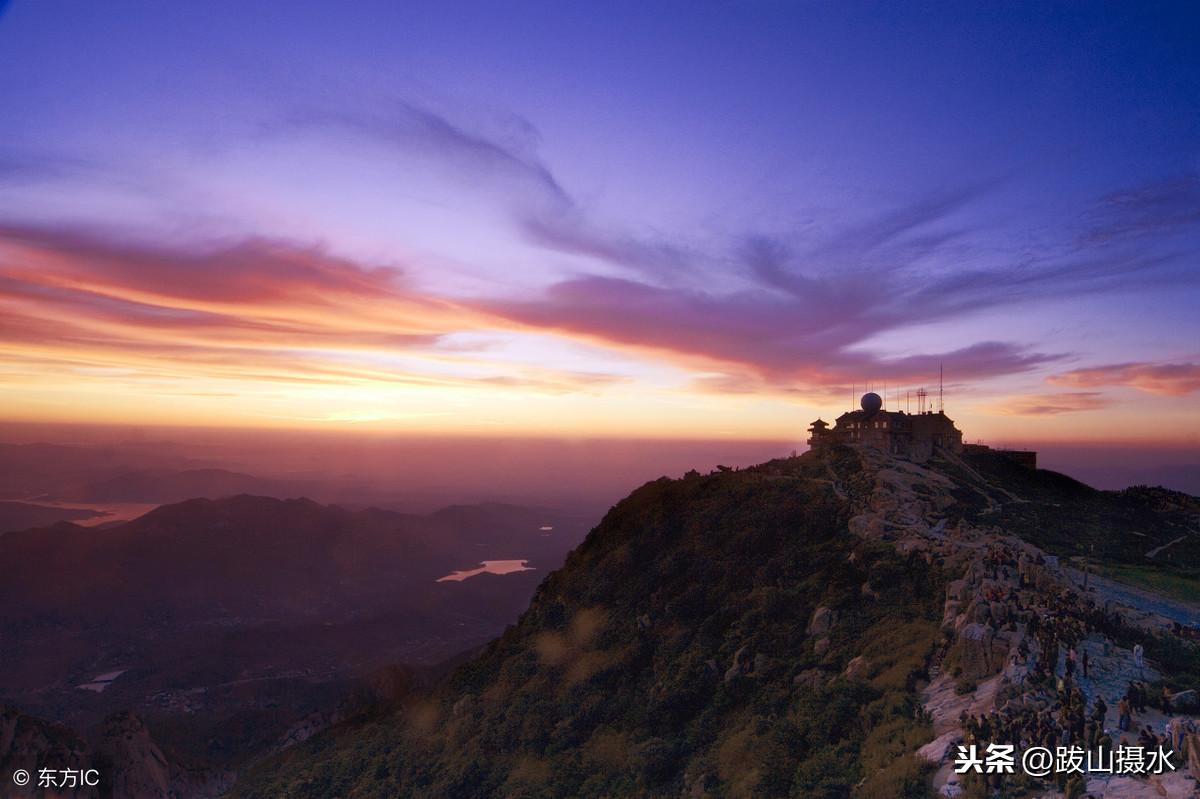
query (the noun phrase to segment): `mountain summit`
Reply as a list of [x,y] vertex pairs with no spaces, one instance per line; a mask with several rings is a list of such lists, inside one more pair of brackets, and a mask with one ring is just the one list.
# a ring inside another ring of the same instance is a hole
[[[1185,672],[1198,671],[1195,651],[1162,636],[1166,618],[1102,596],[1098,575],[1085,590],[1065,557],[1086,557],[1095,567],[1141,569],[1149,562],[1159,576],[1200,565],[1200,538],[1190,527],[1200,506],[1195,497],[1159,490],[1097,491],[1056,473],[1029,469],[997,452],[940,453],[921,466],[857,446],[839,445],[761,466],[649,482],[613,508],[561,568],[543,582],[522,619],[430,694],[411,695],[398,707],[355,720],[286,753],[242,778],[234,793],[244,799],[276,797],[707,796],[884,797],[922,796],[955,780],[945,761],[969,714],[1041,701],[1041,675],[1059,667],[1058,643],[1033,630],[1038,618],[1076,619],[1115,659],[1135,643]],[[1088,702],[1103,686],[1081,683]]]

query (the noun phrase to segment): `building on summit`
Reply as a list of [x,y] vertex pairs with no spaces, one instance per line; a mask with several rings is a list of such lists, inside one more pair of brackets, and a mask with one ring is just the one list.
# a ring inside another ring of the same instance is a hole
[[956,454],[963,452],[962,434],[944,411],[921,410],[914,414],[898,411],[882,410],[882,398],[872,391],[861,396],[860,409],[839,415],[832,428],[820,418],[810,425],[808,442],[811,448],[820,449],[836,444],[856,444],[874,448],[896,457],[917,462],[927,461],[938,448]]

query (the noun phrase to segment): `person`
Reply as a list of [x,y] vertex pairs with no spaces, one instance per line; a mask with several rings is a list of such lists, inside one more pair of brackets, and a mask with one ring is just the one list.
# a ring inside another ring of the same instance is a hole
[[1176,752],[1182,752],[1183,748],[1184,730],[1183,722],[1177,717],[1170,720],[1167,725],[1167,735],[1172,749]]
[[1119,701],[1118,706],[1119,715],[1118,728],[1122,731],[1129,731],[1131,725],[1132,707],[1130,700],[1126,697],[1122,697]]
[[1139,744],[1144,748],[1156,748],[1161,742],[1157,735],[1156,736],[1149,724],[1143,727],[1139,733]]
[[1135,665],[1138,670],[1140,678],[1144,679],[1144,647],[1139,642],[1133,646],[1133,652]]
[[1163,713],[1168,716],[1172,715],[1172,695],[1168,688],[1164,685],[1162,689],[1161,700]]
[[1197,730],[1194,724],[1189,723],[1189,728],[1185,734],[1186,746],[1186,760],[1189,771],[1192,777],[1197,780],[1200,780],[1200,731]]
[[1131,681],[1128,690],[1127,695],[1136,713],[1141,713],[1145,712],[1146,704],[1145,690],[1140,683],[1136,681]]

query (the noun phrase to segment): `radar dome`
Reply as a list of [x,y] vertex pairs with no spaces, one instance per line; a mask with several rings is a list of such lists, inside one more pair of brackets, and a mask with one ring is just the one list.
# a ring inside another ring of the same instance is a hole
[[879,411],[882,406],[882,400],[880,396],[873,392],[868,392],[861,397],[860,404],[862,409],[868,413],[874,413]]

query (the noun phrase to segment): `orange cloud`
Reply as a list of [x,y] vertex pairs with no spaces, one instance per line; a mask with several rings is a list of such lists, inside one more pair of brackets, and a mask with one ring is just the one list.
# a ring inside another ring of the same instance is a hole
[[440,343],[444,336],[466,330],[496,329],[495,321],[464,304],[424,294],[413,288],[396,267],[363,267],[314,248],[299,248],[261,239],[199,253],[120,245],[74,234],[0,226],[0,379],[75,376],[81,381],[96,375],[179,382],[199,378],[275,383],[338,385],[371,383],[443,387],[517,387],[544,393],[591,391],[622,378],[593,372],[511,363]]
[[1049,377],[1048,381],[1057,385],[1082,388],[1091,388],[1105,386],[1127,386],[1149,393],[1168,396],[1184,396],[1200,390],[1200,364],[1190,363],[1158,364],[1143,362],[1135,362],[1078,369]]
[[987,407],[988,412],[1001,415],[1030,416],[1043,416],[1103,409],[1112,402],[1097,392],[1066,392],[1048,394],[1013,396]]

